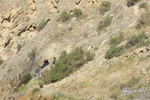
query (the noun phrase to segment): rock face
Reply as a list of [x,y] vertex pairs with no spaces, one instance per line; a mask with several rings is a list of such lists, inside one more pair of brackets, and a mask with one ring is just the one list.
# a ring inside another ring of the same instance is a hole
[[[50,63],[53,57],[59,57],[60,53],[64,50],[68,52],[79,46],[83,46],[84,49],[87,49],[95,52],[96,56],[93,62],[89,65],[85,65],[91,67],[90,73],[90,77],[95,75],[96,71],[92,71],[92,67],[102,63],[101,61],[105,60],[104,55],[108,47],[108,43],[110,38],[124,32],[129,29],[135,26],[137,20],[141,14],[142,11],[139,8],[138,3],[132,7],[127,7],[126,0],[110,0],[111,4],[110,10],[103,15],[99,15],[99,5],[101,4],[101,0],[0,0],[0,58],[2,58],[3,62],[0,66],[0,80],[4,80],[6,77],[11,79],[18,78],[19,73],[20,74],[29,72],[33,73],[35,68],[39,65],[40,67],[44,60],[49,59]],[[61,14],[65,9],[68,13],[72,14],[74,9],[79,8],[82,10],[84,18],[80,19],[74,17],[69,21],[64,23],[58,20]],[[100,21],[104,19],[109,16],[113,16],[111,25],[99,34],[99,32],[97,32],[97,28]],[[36,47],[35,55],[35,59],[32,61],[28,55]],[[111,67],[107,63],[104,67],[104,72]],[[38,28],[45,24],[46,24],[44,28],[39,31]],[[145,74],[147,73],[146,69],[142,69],[142,73]],[[119,45],[124,45],[125,43],[124,41]],[[94,51],[97,46],[98,50]],[[13,100],[13,97],[9,97],[12,99]],[[135,31],[133,29],[133,34]]]

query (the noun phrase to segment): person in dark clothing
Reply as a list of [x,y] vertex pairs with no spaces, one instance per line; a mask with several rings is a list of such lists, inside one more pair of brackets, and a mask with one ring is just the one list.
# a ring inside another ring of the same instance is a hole
[[48,65],[49,64],[48,59],[44,61],[44,64]]
[[44,64],[43,64],[42,68],[46,67],[49,63],[48,59],[46,60],[44,60]]

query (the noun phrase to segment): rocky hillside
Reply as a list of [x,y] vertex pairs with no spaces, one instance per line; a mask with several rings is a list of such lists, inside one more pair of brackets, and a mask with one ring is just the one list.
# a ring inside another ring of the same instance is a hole
[[[124,94],[122,90],[125,87],[136,89],[143,87],[149,87],[149,82],[150,65],[149,61],[150,50],[149,43],[150,33],[149,35],[150,27],[150,13],[149,8],[150,4],[149,0],[72,0],[0,0],[0,81],[1,79],[0,90],[2,100],[46,100],[45,97],[49,100],[76,100],[80,98],[84,98],[88,100],[149,100],[148,92],[132,94],[124,97],[117,97]],[[38,66],[42,66],[44,60],[48,58],[51,64],[53,57],[59,58],[62,51],[66,50],[68,53],[73,51],[76,47],[81,47],[85,50],[92,52],[95,54],[94,58],[80,67],[77,71],[75,71],[67,77],[54,83],[44,84],[37,94],[32,93],[33,88],[38,87],[38,80],[33,79],[27,84],[22,87],[26,87],[19,93],[11,89],[18,83],[19,75],[30,73],[34,76],[34,71]],[[73,95],[72,99],[68,99],[67,95]],[[59,93],[58,97],[53,93]],[[4,86],[9,87],[5,89]]]

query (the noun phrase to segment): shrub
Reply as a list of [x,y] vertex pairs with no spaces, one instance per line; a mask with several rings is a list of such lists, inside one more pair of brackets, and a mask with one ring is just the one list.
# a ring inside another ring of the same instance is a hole
[[26,74],[22,77],[21,77],[20,81],[21,79],[21,84],[27,84],[32,78],[31,74],[29,73],[27,74]]
[[33,49],[32,50],[32,51],[28,53],[28,57],[31,58],[29,59],[33,61],[35,58],[36,52],[36,48],[35,48]]
[[106,59],[111,59],[111,58],[120,56],[121,52],[122,54],[123,48],[124,47],[116,47],[114,46],[110,48],[107,52],[105,56]]
[[89,50],[86,54],[87,61],[89,61],[93,60],[93,59],[95,55],[95,54],[90,52]]
[[77,48],[68,54],[66,51],[63,51],[60,56],[58,60],[56,61],[55,66],[53,66],[52,65],[51,70],[47,71],[43,80],[44,80],[44,83],[47,83],[52,82],[52,83],[60,80],[68,76],[74,71],[76,70],[83,65],[89,61],[90,61],[94,58],[94,54],[88,51],[84,51],[80,46],[79,48]]
[[114,37],[113,39],[112,37],[109,44],[112,46],[116,46],[123,41],[122,40],[122,39],[118,37]]
[[47,22],[44,20],[43,19],[37,27],[37,30],[40,31],[47,25]]
[[34,95],[37,91],[38,92],[41,90],[39,88],[34,88],[32,92]]
[[3,62],[3,61],[0,57],[0,66]]
[[64,64],[64,66],[62,63],[58,62],[56,62],[55,67],[52,67],[50,71],[50,75],[49,73],[50,77],[50,80],[52,83],[62,79],[66,77],[71,73],[72,73],[73,70],[72,69],[68,64]]
[[63,22],[65,22],[69,20],[71,20],[72,17],[71,14],[70,14],[65,11],[63,11],[60,16],[59,20]]
[[80,10],[82,9],[75,9],[74,8],[73,17],[82,18],[83,14],[84,13]]
[[134,35],[129,38],[128,42],[127,42],[125,47],[128,48],[132,47],[133,46],[141,47],[147,45],[149,45],[149,41],[144,41],[148,39],[148,37],[143,31],[142,33],[138,35]]
[[97,28],[98,32],[101,31],[102,31],[111,24],[112,20],[112,17],[106,17],[104,20],[100,21],[99,25],[98,26],[98,30]]
[[147,4],[148,3],[144,2],[140,4],[139,7],[140,8],[147,8]]
[[127,0],[127,6],[129,7],[133,6],[138,2],[141,0]]
[[138,42],[138,37],[136,35],[132,35],[129,39],[125,47],[128,48],[129,48],[137,44]]
[[103,1],[99,9],[101,15],[102,13],[102,15],[106,13],[105,12],[109,11],[110,9],[111,3],[108,1]]

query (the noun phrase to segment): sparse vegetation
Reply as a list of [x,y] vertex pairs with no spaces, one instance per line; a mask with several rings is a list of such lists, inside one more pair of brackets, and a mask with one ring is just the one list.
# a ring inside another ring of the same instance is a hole
[[137,25],[136,28],[139,29],[143,27],[148,26],[150,25],[150,11],[148,11],[146,12],[141,15]]
[[127,0],[127,6],[129,7],[133,6],[141,0]]
[[33,61],[35,58],[36,52],[36,48],[35,48],[33,49],[32,50],[32,51],[28,53],[28,57],[31,58],[29,59]]
[[69,12],[63,11],[60,16],[59,20],[63,22],[65,22],[71,20],[72,17],[71,14],[67,13]]
[[140,4],[139,7],[139,8],[143,8],[146,9],[147,8],[147,4],[148,3],[144,2]]
[[114,46],[110,47],[110,48],[106,53],[105,58],[107,59],[111,59],[111,58],[120,56],[123,51],[123,47],[117,47]]
[[32,78],[31,74],[29,73],[24,75],[19,79],[21,80],[21,84],[27,84]]
[[0,57],[0,66],[3,62],[3,61]]
[[74,71],[76,70],[83,65],[89,61],[90,61],[94,58],[94,54],[88,51],[84,51],[81,47],[79,48],[77,48],[70,53],[69,54],[65,51],[62,52],[58,60],[56,61],[55,66],[52,67],[51,70],[47,71],[43,80],[44,80],[44,83],[55,82],[60,80],[68,76]]
[[116,46],[123,41],[123,39],[119,37],[115,37],[111,38],[111,39],[109,44],[112,46]]
[[89,61],[93,60],[94,56],[95,56],[93,52],[92,54],[89,50],[86,54],[87,61]]
[[128,42],[127,42],[125,47],[128,48],[132,47],[133,46],[140,47],[149,45],[149,41],[144,41],[148,39],[148,37],[143,31],[142,33],[138,35],[134,35],[129,38]]
[[102,15],[106,13],[105,12],[109,11],[110,9],[111,3],[108,1],[103,1],[99,9],[101,15],[102,13]]
[[73,10],[73,14],[68,13],[67,11],[63,11],[60,16],[59,21],[64,22],[70,21],[72,18],[73,17],[75,17],[79,19],[85,18],[87,15],[85,13],[84,15],[81,9],[77,9],[77,8]]
[[47,25],[47,22],[44,20],[43,19],[37,27],[37,30],[40,31]]
[[31,74],[29,73],[26,74],[22,76],[20,74],[19,79],[20,81],[18,85],[17,86],[16,91],[19,91],[20,87],[24,84],[27,84],[32,78]]
[[98,26],[98,30],[97,28],[98,32],[105,30],[105,28],[109,26],[110,25],[112,21],[112,17],[107,17],[101,21],[100,22]]
[[74,9],[73,16],[73,17],[77,17],[77,18],[81,19],[83,15],[83,11],[82,13],[81,9]]
[[34,95],[37,91],[38,92],[41,90],[39,88],[34,88],[32,92]]
[[123,39],[116,37],[115,37],[111,39],[109,45],[110,43],[110,49],[106,52],[105,57],[106,59],[110,59],[114,57],[116,57],[120,55],[121,55],[122,52],[126,49],[128,49],[132,47],[136,46],[137,48],[145,46],[149,46],[150,44],[150,40],[147,35],[143,32],[142,32],[138,35],[132,35],[132,36],[128,38],[127,43],[126,42],[125,46],[120,47],[116,47],[119,43],[123,41]]

